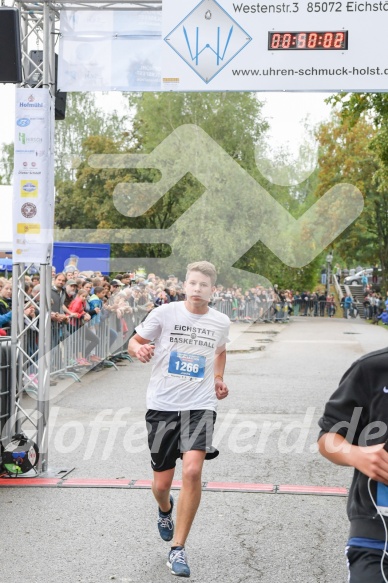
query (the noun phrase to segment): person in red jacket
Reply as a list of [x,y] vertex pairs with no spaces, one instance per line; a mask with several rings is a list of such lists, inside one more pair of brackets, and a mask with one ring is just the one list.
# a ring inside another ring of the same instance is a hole
[[[79,330],[85,321],[90,320],[90,317],[85,310],[88,293],[86,290],[82,289],[78,291],[78,292],[75,298],[71,302],[68,307],[69,311],[72,315],[70,319],[70,332],[75,332]],[[78,365],[83,366],[91,366],[91,363],[79,352],[77,360]]]
[[71,326],[76,327],[78,326],[80,320],[84,317],[86,313],[85,309],[86,305],[86,300],[89,293],[85,290],[81,289],[77,294],[75,298],[73,299],[69,305],[69,311],[72,315],[70,322]]

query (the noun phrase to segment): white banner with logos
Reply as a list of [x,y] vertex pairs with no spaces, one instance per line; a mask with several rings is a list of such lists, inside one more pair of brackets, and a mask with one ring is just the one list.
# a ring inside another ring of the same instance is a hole
[[388,1],[373,2],[346,0],[327,1],[314,0],[248,2],[243,0],[187,0],[181,3],[174,0],[163,0],[163,33],[162,78],[164,90],[191,91],[280,91],[388,91],[388,64],[386,48],[386,30],[388,15]]
[[53,152],[54,110],[49,90],[44,88],[34,89],[18,88],[16,92],[16,111],[15,128],[13,200],[13,263],[46,263],[50,261],[52,254],[54,218],[54,156]]
[[58,72],[58,88],[62,91],[105,91],[110,90],[131,91],[161,91],[161,61],[162,27],[160,11],[86,10],[63,10],[60,17],[60,42]]
[[306,0],[250,2],[243,0],[163,0],[163,11],[87,10],[62,11],[59,62],[59,88],[64,91],[102,91],[107,90],[142,91],[388,91],[388,62],[386,56],[386,27],[388,16],[388,0],[371,1],[361,0]]

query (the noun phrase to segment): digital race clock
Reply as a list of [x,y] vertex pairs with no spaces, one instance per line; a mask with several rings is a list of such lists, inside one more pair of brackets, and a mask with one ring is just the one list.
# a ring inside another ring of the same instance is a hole
[[348,50],[348,31],[343,30],[341,31],[319,31],[281,32],[268,32],[268,50]]

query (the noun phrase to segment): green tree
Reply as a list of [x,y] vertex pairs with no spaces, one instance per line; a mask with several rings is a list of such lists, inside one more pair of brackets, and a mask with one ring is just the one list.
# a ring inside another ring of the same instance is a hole
[[[300,185],[295,183],[294,175],[285,181],[292,187],[281,187],[265,179],[255,161],[266,148],[265,137],[267,122],[262,118],[261,105],[254,94],[227,93],[223,94],[149,94],[132,98],[131,105],[136,105],[135,134],[140,151],[151,151],[175,129],[184,124],[194,124],[200,126],[212,138],[281,204],[295,216],[304,212],[302,206],[308,208],[313,190],[309,182],[315,178],[310,178]],[[225,214],[225,207],[233,209],[233,203],[219,196],[219,212],[215,212],[215,221],[209,226],[206,216],[208,210],[205,197],[197,200],[203,189],[194,186],[191,175],[189,183],[182,182],[162,199],[173,203],[174,213],[169,212],[168,222],[172,225],[191,204],[191,215],[200,235],[197,246],[199,256],[205,240],[209,250],[220,245],[219,256],[222,264],[231,255],[236,242],[226,236],[231,220],[235,221],[237,212],[233,218]],[[239,269],[263,275],[272,281],[276,278],[290,284],[302,278],[312,284],[316,276],[316,266],[312,265],[300,270],[288,268],[263,245],[258,243],[244,253],[235,265]],[[190,249],[185,249],[188,227],[185,222],[182,227],[178,226],[174,244],[180,248],[182,266],[195,251],[195,243],[190,245]],[[240,223],[239,238],[248,237],[255,229],[246,213]],[[263,208],[261,221],[270,224],[272,219]],[[274,163],[277,173],[284,153],[280,153]],[[242,202],[243,195],[236,184],[235,199]],[[298,162],[301,166],[306,160],[307,148]],[[226,186],[222,178],[218,176],[220,192]],[[296,169],[290,162],[287,168],[289,173]],[[214,213],[214,197],[211,204]]]
[[[215,186],[211,195],[203,196],[204,188],[196,176],[194,159],[187,160],[187,166],[194,170],[184,176],[163,196],[137,218],[130,217],[123,203],[122,214],[115,207],[113,194],[119,183],[154,182],[161,178],[157,170],[131,170],[108,168],[90,168],[85,161],[80,165],[74,187],[67,181],[59,185],[56,209],[56,223],[62,228],[131,229],[173,229],[172,247],[176,250],[171,259],[170,269],[183,271],[184,267],[193,256],[216,255],[218,264],[226,264],[235,251],[235,244],[251,240],[258,226],[252,220],[252,216],[257,216],[254,199],[250,200],[235,177],[232,190],[235,194],[228,199],[225,194],[231,192],[230,177],[223,174],[212,154],[209,158],[208,171],[214,178]],[[142,154],[151,153],[167,137],[186,124],[193,124],[201,128],[222,147],[221,154],[225,152],[243,168],[285,207],[297,216],[303,204],[308,206],[309,190],[305,183],[288,188],[275,185],[263,177],[256,163],[257,152],[265,147],[265,132],[268,126],[261,114],[261,104],[253,93],[227,93],[195,94],[169,93],[129,96],[129,106],[134,109],[133,130],[127,139],[128,147],[123,139],[90,138],[84,141],[81,154],[85,160],[93,153],[107,154],[128,152]],[[239,269],[279,280],[291,286],[295,279],[312,282],[317,268],[313,265],[300,270],[288,268],[266,248],[247,245],[243,255],[234,266]],[[166,245],[152,243],[146,247],[131,245],[114,246],[115,256],[135,256],[166,257]],[[177,164],[184,167],[185,148],[183,143],[179,154],[171,162],[171,173]],[[231,224],[238,227],[238,241],[227,235]],[[260,221],[270,223],[272,217],[262,208]],[[189,210],[190,223],[179,220]],[[214,214],[209,222],[209,212]],[[190,245],[186,244],[190,233]],[[143,202],[134,200],[135,205]]]
[[[220,141],[223,148],[242,164],[254,166],[254,146],[260,139],[266,125],[258,116],[262,105],[250,94],[170,94],[146,94],[129,98],[129,105],[136,108],[132,133],[128,140],[133,146],[127,150],[137,153],[151,152],[157,145],[175,129],[187,123],[194,123],[203,127],[208,134]],[[141,217],[134,219],[120,215],[114,207],[112,198],[113,190],[119,182],[153,181],[160,173],[151,170],[123,171],[100,169],[88,169],[86,164],[82,164],[79,169],[73,195],[69,197],[69,185],[64,183],[58,187],[58,199],[56,215],[57,224],[63,228],[88,223],[89,227],[94,225],[98,228],[138,228],[167,229],[203,194],[203,187],[193,175],[187,174],[164,196],[148,211]],[[106,199],[103,206],[98,205],[104,210],[90,221],[84,214],[85,222],[81,217],[82,199],[90,203],[105,189]],[[85,140],[82,156],[88,156],[91,151],[97,152],[102,141]],[[112,154],[115,150],[123,153],[125,149],[122,141],[114,143],[104,142],[103,150],[107,154],[106,146]],[[71,204],[75,210],[72,216],[77,215],[75,222],[66,219],[66,207]],[[153,245],[148,248],[152,255],[156,253],[158,246]]]
[[73,92],[67,94],[66,114],[64,120],[55,122],[55,173],[56,183],[74,178],[74,168],[78,167],[82,160],[82,144],[85,139],[91,136],[101,136],[112,139],[119,139],[126,131],[127,115],[120,116],[116,111],[108,113],[97,107],[94,94]]
[[335,112],[331,121],[321,126],[317,134],[320,145],[319,171],[319,184],[316,196],[320,196],[338,182],[348,182],[360,189],[364,197],[364,210],[360,216],[335,242],[336,251],[348,266],[354,266],[359,263],[366,265],[372,265],[380,261],[385,279],[388,272],[388,190],[385,186],[384,173],[385,169],[381,162],[382,154],[378,149],[381,143],[381,151],[387,146],[381,142],[382,134],[364,114],[356,120]]
[[2,144],[2,149],[0,157],[0,184],[7,185],[11,184],[14,162],[14,146],[12,142],[7,144]]

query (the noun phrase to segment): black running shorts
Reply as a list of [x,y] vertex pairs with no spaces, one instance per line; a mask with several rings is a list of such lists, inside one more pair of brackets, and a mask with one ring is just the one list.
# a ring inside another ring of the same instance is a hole
[[[381,550],[362,547],[347,547],[346,552],[348,562],[349,576],[349,583],[384,583],[384,579],[381,573],[381,560],[383,551]],[[385,576],[388,580],[388,561],[386,557],[384,560],[384,570]]]
[[206,459],[213,459],[220,453],[212,446],[212,442],[216,413],[211,410],[173,411],[159,411],[149,409],[145,415],[148,433],[148,442],[151,454],[151,466],[154,471],[163,471],[174,468],[177,460],[187,451],[196,450],[206,451]]

